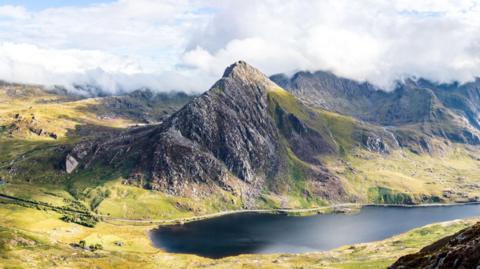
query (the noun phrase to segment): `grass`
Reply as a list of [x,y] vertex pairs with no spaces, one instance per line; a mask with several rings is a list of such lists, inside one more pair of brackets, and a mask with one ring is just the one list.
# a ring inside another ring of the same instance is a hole
[[48,203],[52,205],[58,206],[62,206],[66,205],[66,200],[70,200],[74,198],[66,191],[61,189],[56,185],[41,184],[27,183],[9,183],[0,187],[0,193],[29,200],[33,200]]
[[[101,167],[68,175],[60,169],[64,154],[72,144],[84,137],[94,137],[104,132],[115,132],[133,123],[129,118],[100,118],[96,113],[106,113],[100,99],[74,100],[39,91],[35,87],[24,89],[22,94],[13,97],[4,89],[0,91],[0,177],[8,182],[0,187],[0,193],[46,203],[59,207],[80,203],[88,210],[115,218],[142,219],[167,219],[180,218],[242,208],[242,199],[221,190],[214,196],[199,198],[179,197],[122,184],[122,173]],[[142,226],[120,224],[112,221],[98,223],[94,229],[62,221],[61,213],[0,203],[0,266],[27,268],[37,267],[106,268],[143,267],[180,268],[385,268],[401,255],[414,252],[423,246],[473,223],[469,220],[425,227],[379,242],[344,247],[328,252],[297,255],[283,254],[259,255],[244,255],[217,260],[206,259],[190,255],[169,254],[152,247],[148,238],[148,231],[154,227],[147,223]],[[277,104],[303,121],[311,128],[319,132],[338,154],[322,155],[322,163],[342,180],[348,193],[359,202],[374,202],[397,203],[410,200],[426,202],[433,197],[441,197],[446,190],[453,190],[456,194],[444,201],[454,201],[480,195],[480,164],[477,158],[478,149],[452,144],[442,154],[418,155],[406,150],[396,150],[387,155],[371,153],[356,146],[355,134],[375,128],[352,118],[321,110],[311,110],[305,107],[291,94],[279,88],[268,92],[270,105]],[[260,208],[300,208],[321,206],[327,203],[311,194],[306,172],[309,165],[298,158],[289,148],[285,141],[281,141],[285,146],[285,160],[286,172],[274,182],[275,192],[264,192],[256,205]],[[94,252],[72,248],[69,244],[85,240],[87,245],[101,244],[105,250]],[[58,135],[57,139],[32,133],[28,128],[33,118],[35,126]],[[10,134],[12,123],[19,128]],[[123,247],[117,246],[114,242],[124,242]],[[17,122],[16,114],[21,115],[22,120]]]
[[372,201],[373,203],[380,204],[411,204],[414,202],[413,201],[412,197],[408,194],[395,192],[388,188],[382,187],[373,187],[368,189],[368,193],[369,201]]
[[[59,220],[60,214],[53,212],[21,207],[3,203],[0,207],[0,214],[4,217],[0,219],[0,266],[17,266],[21,268],[44,267],[58,267],[81,268],[97,267],[106,268],[129,268],[141,266],[143,268],[361,268],[383,268],[392,263],[400,256],[418,251],[422,247],[450,234],[454,233],[474,223],[478,219],[473,219],[435,224],[419,228],[397,236],[381,241],[342,247],[331,251],[314,253],[298,254],[260,254],[243,255],[215,260],[203,258],[193,255],[174,254],[166,253],[152,246],[148,237],[148,233],[154,226],[145,226],[110,224],[106,222],[100,223],[93,229],[70,223],[66,223]],[[83,239],[87,245],[101,244],[104,249],[94,252],[70,247],[70,243],[77,243]],[[122,242],[124,246],[118,246],[115,242]]]
[[353,118],[324,110],[316,109],[317,115],[316,122],[322,123],[316,128],[321,128],[327,130],[328,136],[332,138],[335,142],[335,143],[339,148],[339,153],[346,154],[345,150],[351,150],[354,145],[353,137],[354,131],[359,126],[356,126],[356,122]]
[[[389,154],[377,154],[358,147],[355,137],[365,132],[382,131],[377,127],[356,120],[350,117],[318,109],[311,111],[301,105],[294,96],[284,91],[270,91],[269,96],[271,105],[275,103],[304,121],[312,128],[316,130],[337,150],[337,154],[319,156],[325,165],[339,177],[350,195],[360,202],[389,202],[398,203],[403,201],[412,202],[436,202],[440,201],[451,202],[463,202],[480,197],[480,187],[476,182],[480,182],[480,163],[477,157],[479,149],[458,144],[442,145],[442,141],[433,141],[442,151],[431,154],[416,154],[406,149],[395,150]],[[289,154],[289,164],[293,178],[300,178],[302,164],[297,162],[292,166],[292,154]],[[452,191],[456,194],[446,197],[442,195],[447,191]]]
[[[93,105],[101,103],[99,99],[87,99],[79,100],[46,92],[35,86],[1,86],[0,94],[0,177],[9,181],[19,183],[56,184],[62,183],[66,176],[60,169],[65,151],[74,143],[82,139],[94,137],[102,132],[113,132],[128,126],[132,121],[121,118],[113,118],[107,119],[99,117],[92,111],[87,110]],[[42,134],[35,134],[31,129],[42,130]],[[50,134],[55,134],[56,138],[51,137]]]
[[[387,188],[396,193],[402,193],[411,197],[416,202],[429,202],[441,198],[444,202],[466,201],[470,198],[474,198],[480,195],[480,189],[477,184],[480,179],[480,163],[472,155],[468,149],[461,145],[452,145],[449,150],[440,155],[419,155],[406,150],[397,150],[387,155],[381,155],[358,149],[353,153],[342,159],[327,156],[323,160],[331,170],[341,178],[349,193],[356,195],[361,202],[375,202],[376,197],[370,196],[372,188]],[[444,191],[452,191],[457,193],[451,197],[443,197]]]

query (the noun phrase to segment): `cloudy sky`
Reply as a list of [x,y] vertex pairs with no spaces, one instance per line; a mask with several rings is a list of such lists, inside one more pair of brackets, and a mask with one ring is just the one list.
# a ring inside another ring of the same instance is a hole
[[389,88],[395,80],[411,76],[422,77],[443,82],[455,80],[464,82],[480,75],[480,1],[466,0],[366,0],[362,1],[346,0],[256,0],[132,0],[104,1],[82,0],[8,1],[0,0],[0,79],[17,82],[53,85],[91,84],[113,93],[147,86],[161,91],[179,90],[200,92],[206,90],[222,73],[226,66],[237,60],[243,59],[270,75],[278,72],[291,73],[297,70],[327,70],[339,75],[359,80],[367,80],[381,87]]

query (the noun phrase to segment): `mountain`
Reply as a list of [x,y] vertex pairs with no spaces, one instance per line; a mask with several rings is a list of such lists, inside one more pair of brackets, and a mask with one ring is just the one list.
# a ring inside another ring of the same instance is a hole
[[[205,196],[219,189],[241,195],[247,204],[259,197],[261,191],[272,191],[291,183],[286,182],[293,169],[300,170],[301,175],[311,188],[302,190],[305,194],[330,200],[344,199],[345,193],[338,178],[329,172],[315,156],[336,151],[327,141],[325,136],[309,126],[305,121],[289,111],[290,107],[282,106],[281,101],[292,96],[272,82],[262,73],[244,62],[240,61],[227,68],[222,78],[213,85],[210,90],[194,99],[159,125],[136,129],[125,133],[120,137],[103,139],[78,145],[69,156],[80,162],[82,168],[88,168],[93,165],[114,163],[123,168],[130,164],[127,181],[133,184],[178,195]],[[293,100],[296,110],[303,110],[302,115],[309,110]],[[297,162],[300,167],[293,168],[288,162]]]
[[0,92],[0,97],[5,98],[6,102],[2,102],[2,109],[4,113],[0,116],[0,130],[12,138],[24,138],[33,136],[39,138],[61,139],[67,136],[74,139],[81,138],[85,139],[91,135],[95,136],[99,129],[114,131],[114,127],[132,124],[141,124],[161,121],[168,115],[173,113],[194,97],[183,93],[155,93],[147,89],[142,89],[120,96],[109,96],[101,98],[85,98],[68,93],[49,90],[38,86],[9,84],[4,83]]
[[164,93],[160,92],[156,93],[149,89],[140,89],[123,95],[117,96],[107,96],[99,99],[100,105],[96,107],[92,107],[93,110],[97,109],[97,112],[103,113],[103,117],[121,117],[133,120],[137,122],[146,123],[152,123],[159,122],[166,118],[168,115],[173,113],[191,100],[194,96],[186,94],[182,92],[174,92]]
[[[242,209],[315,208],[345,202],[387,204],[447,203],[480,201],[480,146],[478,142],[479,82],[443,85],[420,79],[403,81],[392,91],[382,91],[369,84],[341,78],[325,72],[301,72],[291,78],[281,75],[270,78],[241,60],[228,67],[221,78],[204,94],[191,96],[180,93],[158,93],[143,89],[119,96],[79,97],[60,91],[53,92],[38,86],[0,83],[0,194],[2,217],[0,223],[0,250],[9,254],[0,263],[18,266],[35,264],[41,267],[57,267],[65,263],[75,267],[115,265],[151,264],[151,254],[158,252],[155,266],[197,263],[208,267],[221,262],[183,255],[178,260],[176,255],[156,251],[145,234],[157,224],[156,220],[182,220],[215,213]],[[439,225],[424,228],[381,242],[341,248],[332,252],[317,254],[257,256],[274,267],[289,260],[286,266],[337,265],[358,268],[364,266],[385,267],[400,255],[417,251],[419,246],[467,226],[458,223],[450,227]],[[439,268],[469,268],[478,261],[478,225],[398,261],[392,268],[411,268],[442,264]],[[228,258],[228,263],[237,264],[243,259],[251,266],[252,256]],[[45,250],[38,253],[37,246]]]
[[440,269],[463,268],[478,268],[480,261],[480,223],[477,224],[469,228],[463,230],[453,235],[444,238],[430,245],[425,247],[417,253],[402,257],[392,265],[388,269],[405,269],[436,268]]
[[381,126],[388,126],[393,132],[402,146],[409,147],[415,151],[426,151],[431,153],[437,147],[430,139],[435,138],[444,139],[449,141],[475,145],[480,144],[479,112],[480,102],[480,80],[464,84],[437,84],[424,79],[414,80],[410,79],[398,84],[393,91],[380,90],[367,82],[359,82],[335,76],[333,73],[319,71],[314,73],[308,72],[299,72],[290,77],[280,74],[270,77],[280,86],[291,92],[306,104],[353,117],[357,119]]

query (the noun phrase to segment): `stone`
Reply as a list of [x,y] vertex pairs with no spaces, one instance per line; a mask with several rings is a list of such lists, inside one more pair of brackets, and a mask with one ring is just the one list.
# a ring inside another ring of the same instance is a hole
[[66,171],[69,175],[70,174],[77,168],[79,164],[78,162],[72,155],[68,154],[66,158]]

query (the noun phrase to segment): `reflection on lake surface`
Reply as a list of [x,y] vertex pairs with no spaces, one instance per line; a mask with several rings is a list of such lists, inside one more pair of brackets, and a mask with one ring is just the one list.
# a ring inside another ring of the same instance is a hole
[[404,207],[365,207],[359,213],[351,215],[338,214],[297,217],[281,215],[246,213],[230,215],[179,225],[161,227],[151,232],[151,238],[155,246],[174,253],[188,253],[215,258],[248,253],[297,253],[327,250],[346,245],[381,240],[417,227],[423,226],[431,223],[471,217],[480,216],[480,205],[470,205],[402,208]]

